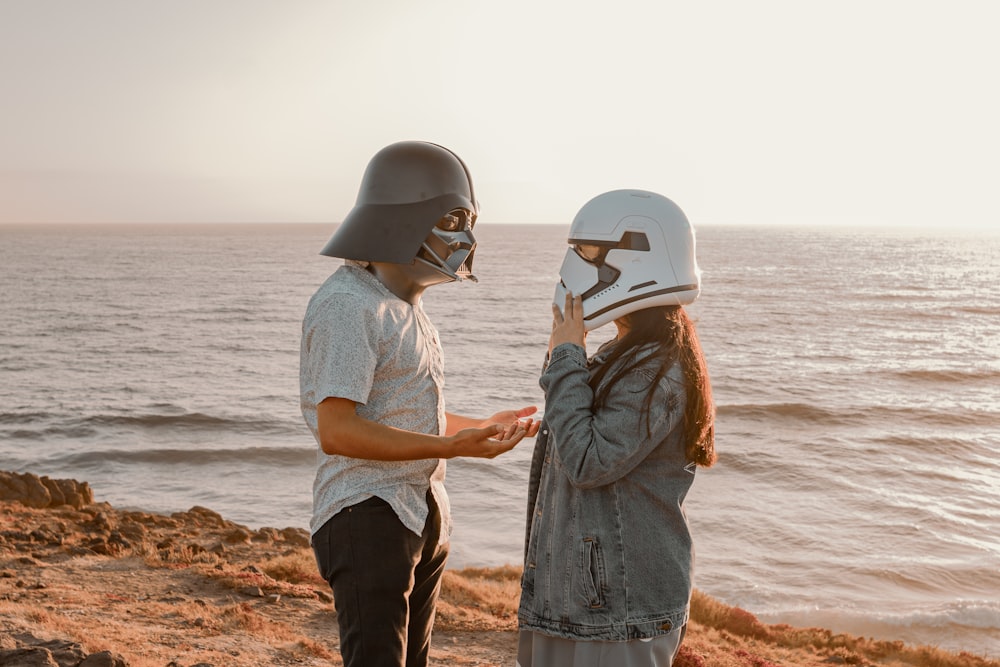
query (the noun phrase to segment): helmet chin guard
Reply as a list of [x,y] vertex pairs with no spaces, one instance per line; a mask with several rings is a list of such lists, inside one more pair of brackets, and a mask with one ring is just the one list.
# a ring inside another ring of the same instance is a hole
[[700,272],[696,263],[694,231],[679,206],[662,195],[642,190],[615,190],[595,197],[582,207],[571,224],[568,249],[560,270],[560,280],[555,289],[554,302],[560,309],[564,306],[566,293],[582,296],[585,330],[590,331],[629,313],[654,306],[691,304],[700,294]]
[[467,279],[478,283],[478,279],[471,273],[472,263],[477,242],[472,233],[472,224],[471,222],[462,229],[453,231],[446,231],[435,227],[428,236],[418,253],[417,260],[428,265],[452,281],[459,281]]

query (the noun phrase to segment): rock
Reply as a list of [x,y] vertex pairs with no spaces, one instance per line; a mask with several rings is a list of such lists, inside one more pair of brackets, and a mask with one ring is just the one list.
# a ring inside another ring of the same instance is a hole
[[0,650],[0,667],[61,667],[53,658],[51,652],[43,648],[28,647],[5,650]]
[[289,527],[281,531],[281,534],[285,541],[292,545],[302,547],[311,547],[311,542],[309,532],[303,529]]
[[35,644],[36,647],[45,649],[49,651],[53,660],[61,667],[76,667],[86,657],[86,653],[81,645],[73,642],[57,640],[41,642]]
[[280,534],[275,528],[267,527],[263,527],[255,532],[252,537],[252,541],[256,543],[270,543],[275,541],[279,538]]
[[44,544],[56,546],[61,546],[63,543],[63,537],[44,529],[35,529],[30,535],[32,541]]
[[68,505],[78,509],[93,503],[93,493],[87,482],[80,483],[74,480],[63,479],[53,480],[47,477],[41,477],[40,480],[49,491],[52,498],[51,506]]
[[137,543],[141,543],[146,537],[148,533],[147,529],[142,524],[136,523],[131,523],[121,526],[120,533],[129,541]]
[[27,507],[38,508],[44,508],[49,506],[51,502],[51,494],[41,481],[38,476],[27,473],[22,474],[7,472],[0,472],[0,499],[19,502]]
[[181,520],[191,520],[198,524],[212,525],[221,527],[228,523],[219,513],[201,506],[194,506],[186,512],[172,514],[170,517]]
[[251,540],[251,532],[241,527],[237,527],[225,533],[223,540],[229,544],[248,544]]
[[[0,648],[0,667],[129,667],[127,661],[121,656],[110,651],[102,651],[88,655],[79,643],[61,640],[43,641],[31,635],[19,635],[13,638],[14,648]],[[6,647],[9,642],[4,642],[1,646]]]
[[110,555],[111,551],[106,538],[102,537],[94,537],[87,541],[83,546],[84,548],[101,555]]
[[68,479],[54,480],[44,476],[40,477],[30,473],[19,473],[0,471],[0,500],[21,502],[25,506],[40,509],[68,505],[78,509],[93,503],[93,492],[88,483]]
[[95,513],[90,525],[96,529],[105,532],[109,532],[118,529],[118,521],[111,512],[99,512]]
[[88,655],[83,661],[79,663],[78,667],[128,667],[127,663],[123,657],[106,650]]

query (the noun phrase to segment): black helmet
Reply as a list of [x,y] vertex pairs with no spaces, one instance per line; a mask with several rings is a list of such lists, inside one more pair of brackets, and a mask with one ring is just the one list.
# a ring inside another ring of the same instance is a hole
[[[479,210],[468,168],[454,152],[436,144],[417,141],[405,141],[392,144],[380,150],[368,163],[355,205],[322,250],[323,255],[355,260],[408,264],[416,258],[424,242],[444,216],[457,209],[467,210],[473,221]],[[471,266],[471,251],[465,264]]]

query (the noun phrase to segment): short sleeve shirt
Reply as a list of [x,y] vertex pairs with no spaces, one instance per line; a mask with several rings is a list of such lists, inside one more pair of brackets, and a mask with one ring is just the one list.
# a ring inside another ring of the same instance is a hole
[[[438,435],[445,434],[443,355],[437,332],[419,303],[411,304],[395,296],[361,263],[349,261],[337,269],[310,299],[303,322],[300,357],[300,389],[301,411],[318,444],[317,407],[325,398],[338,397],[356,402],[359,417],[408,431]],[[310,527],[313,535],[340,510],[375,496],[390,504],[404,526],[420,535],[428,514],[426,494],[429,487],[442,515],[441,543],[447,542],[451,529],[450,507],[444,486],[446,461],[438,459],[410,461],[380,461],[325,454],[319,447],[313,490],[313,512]]]

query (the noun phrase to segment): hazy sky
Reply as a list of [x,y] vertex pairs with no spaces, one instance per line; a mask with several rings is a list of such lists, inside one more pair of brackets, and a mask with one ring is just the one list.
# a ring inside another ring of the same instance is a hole
[[398,140],[419,139],[445,144],[463,157],[472,171],[483,208],[481,222],[566,222],[594,194],[621,187],[651,188],[672,198],[698,223],[856,223],[1000,227],[1000,4],[994,0],[755,0],[599,0],[327,0],[0,0],[0,221],[339,221],[353,204],[364,165],[380,147]]

